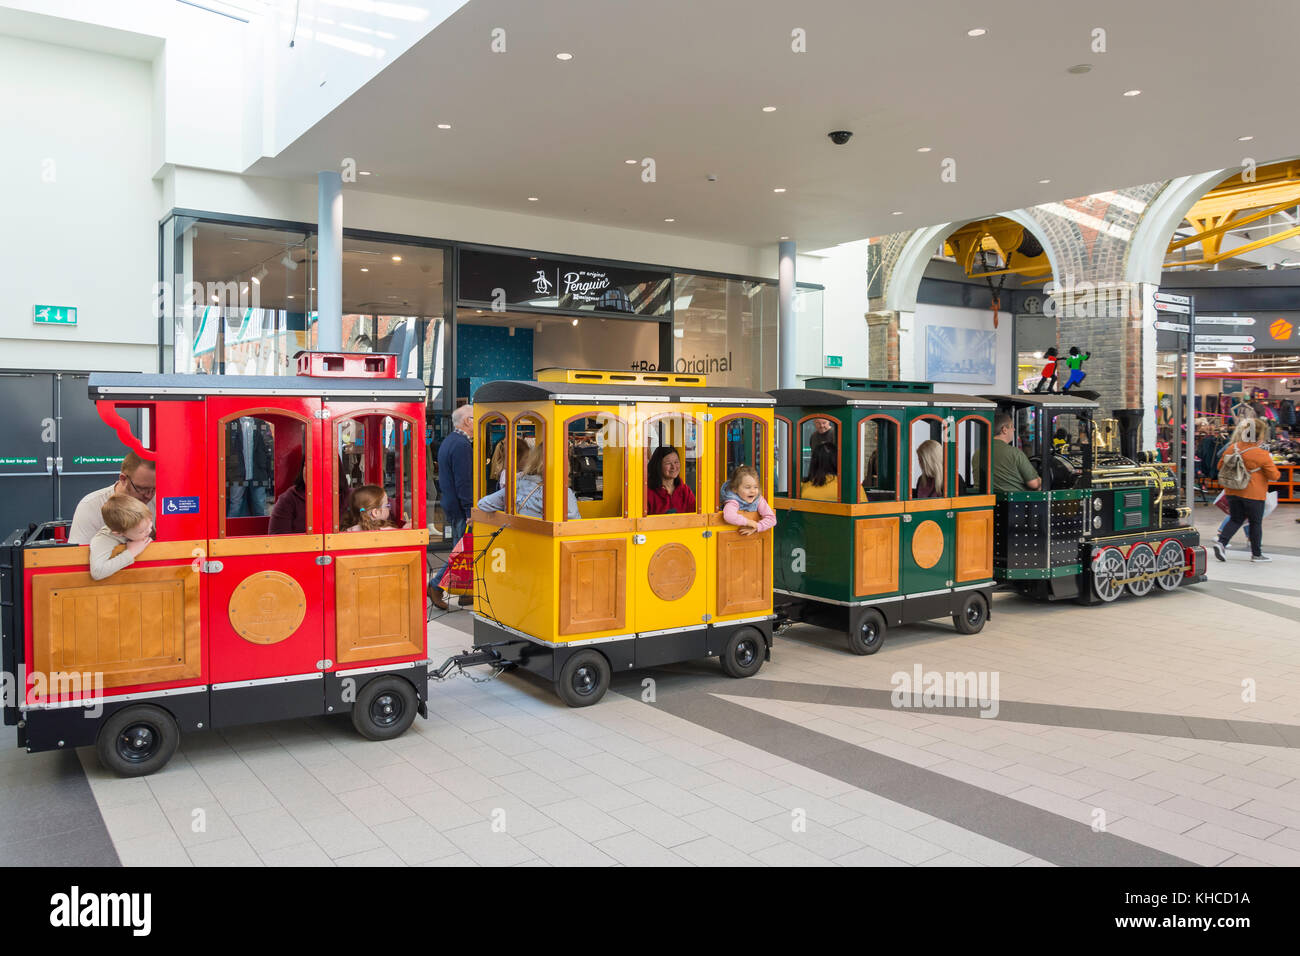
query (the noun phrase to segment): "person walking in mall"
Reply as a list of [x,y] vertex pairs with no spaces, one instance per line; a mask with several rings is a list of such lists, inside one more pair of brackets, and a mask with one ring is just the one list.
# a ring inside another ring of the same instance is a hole
[[[473,503],[472,492],[473,459],[472,448],[474,421],[472,405],[467,404],[455,409],[451,417],[454,431],[440,444],[438,452],[439,482],[444,513],[452,528],[452,543],[459,542],[465,533]],[[442,583],[450,562],[428,586],[428,595],[435,608],[446,611],[448,607]],[[459,603],[461,607],[473,606],[472,594],[460,597]]]
[[[1228,520],[1220,529],[1212,548],[1218,561],[1226,561],[1227,544],[1244,523],[1248,523],[1248,534],[1253,562],[1270,562],[1272,558],[1262,553],[1262,526],[1269,482],[1280,479],[1280,472],[1269,453],[1261,448],[1258,441],[1263,423],[1254,417],[1242,417],[1234,428],[1230,441],[1221,454],[1219,462],[1220,481],[1224,486],[1229,506]],[[1244,487],[1234,488],[1228,486],[1231,470],[1224,467],[1229,457],[1239,455],[1250,477]]]
[[87,494],[76,507],[68,534],[69,544],[88,545],[103,525],[102,506],[114,495],[125,494],[148,506],[151,512],[155,512],[156,475],[154,462],[143,459],[136,452],[128,452],[123,460],[117,481],[113,485]]

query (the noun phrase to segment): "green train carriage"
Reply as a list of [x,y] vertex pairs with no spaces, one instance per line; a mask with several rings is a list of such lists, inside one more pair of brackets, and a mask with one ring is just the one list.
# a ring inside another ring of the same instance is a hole
[[[850,649],[859,654],[875,654],[891,627],[949,616],[960,633],[978,633],[991,613],[995,497],[991,489],[990,446],[995,402],[977,396],[936,394],[928,383],[814,379],[802,389],[776,390],[774,507],[778,514],[774,552],[774,586],[784,617],[845,631]],[[918,447],[929,439],[942,447],[942,481],[925,496],[921,495]],[[833,443],[837,477],[830,488],[807,481],[817,445]]]

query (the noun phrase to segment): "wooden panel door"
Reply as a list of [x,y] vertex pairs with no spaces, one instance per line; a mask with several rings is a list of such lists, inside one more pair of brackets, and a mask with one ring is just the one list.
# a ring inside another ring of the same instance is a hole
[[955,580],[959,582],[982,580],[991,578],[993,573],[993,527],[994,513],[992,509],[958,511],[956,518],[956,557]]
[[85,570],[32,575],[33,672],[49,675],[102,673],[104,689],[180,681],[201,676],[200,577],[188,563],[179,566],[128,568],[97,582]]
[[625,629],[626,611],[627,540],[621,538],[577,541],[561,540],[559,544],[559,635],[568,636],[600,631]]
[[717,617],[741,613],[749,613],[768,610],[771,604],[772,560],[772,531],[742,535],[731,526],[715,528],[717,555]]
[[335,559],[335,662],[342,663],[398,657],[421,653],[424,645],[423,564],[420,552],[401,551],[380,553],[336,554]]
[[854,592],[856,596],[881,595],[891,594],[899,590],[899,516],[863,519],[856,521],[854,529]]

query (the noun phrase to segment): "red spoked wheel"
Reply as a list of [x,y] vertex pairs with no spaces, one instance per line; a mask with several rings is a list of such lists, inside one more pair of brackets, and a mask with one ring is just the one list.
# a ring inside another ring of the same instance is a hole
[[1130,549],[1126,563],[1128,580],[1127,587],[1134,596],[1143,596],[1149,593],[1155,585],[1156,559],[1155,550],[1147,542],[1139,542]]
[[1118,548],[1111,546],[1099,551],[1092,560],[1092,574],[1094,591],[1101,600],[1108,603],[1117,599],[1123,592],[1127,566],[1124,555]]

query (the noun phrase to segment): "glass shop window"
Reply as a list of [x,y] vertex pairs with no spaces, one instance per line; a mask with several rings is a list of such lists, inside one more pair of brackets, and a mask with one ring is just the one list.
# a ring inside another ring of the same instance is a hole
[[508,447],[506,476],[509,481],[507,488],[513,487],[513,500],[507,490],[507,511],[512,514],[537,518],[546,518],[546,473],[545,426],[540,420],[527,415],[513,424],[513,447]]
[[943,421],[934,417],[922,417],[914,420],[911,426],[911,499],[918,499],[947,497],[947,449],[943,439]]
[[678,414],[670,414],[652,420],[646,424],[644,458],[647,462],[646,477],[645,515],[698,513],[700,436],[699,427],[695,419]]
[[839,469],[840,451],[839,421],[829,417],[811,417],[800,423],[800,497],[804,499],[831,501],[840,501]]
[[759,474],[760,493],[767,497],[770,493],[767,477],[764,473],[764,454],[766,438],[764,424],[761,420],[746,415],[721,420],[717,425],[719,495],[718,508],[723,504],[721,498],[722,486],[729,482],[737,468],[743,466],[753,467]]
[[393,416],[374,414],[341,419],[334,422],[334,448],[337,483],[331,526],[333,531],[365,531],[413,527],[415,464],[412,455],[424,453],[413,441],[413,430],[410,422]]
[[482,456],[483,467],[481,476],[482,486],[478,489],[476,500],[497,490],[504,485],[508,454],[506,440],[508,428],[507,422],[504,416],[494,414],[486,417],[478,423],[478,440],[476,446]]
[[774,469],[775,495],[789,496],[790,431],[792,427],[790,422],[783,418],[775,418]]
[[306,424],[291,416],[264,414],[232,419],[225,424],[221,438],[221,457],[225,475],[221,508],[221,537],[238,537],[285,533],[307,533],[308,477],[305,472]]
[[988,463],[991,456],[989,424],[982,419],[967,418],[957,424],[957,494],[961,496],[970,495],[984,495],[989,493]]
[[621,419],[609,413],[600,414],[571,420],[567,425],[567,451],[566,462],[569,490],[576,499],[578,510],[583,519],[626,517],[625,487],[627,455],[627,426]]
[[862,421],[859,425],[858,453],[859,457],[859,502],[895,501],[899,499],[898,478],[899,467],[898,456],[898,424],[893,418],[873,416]]

